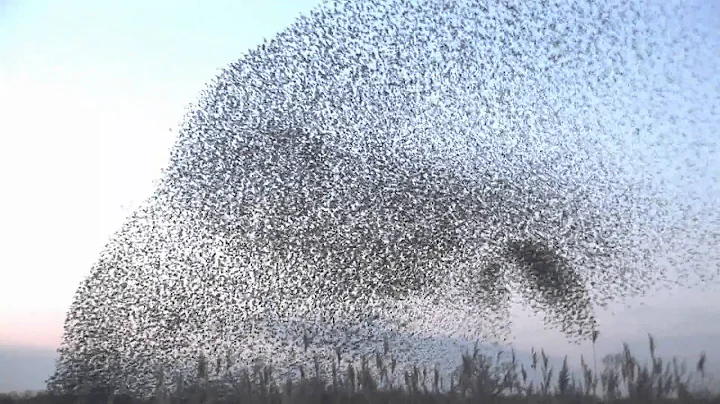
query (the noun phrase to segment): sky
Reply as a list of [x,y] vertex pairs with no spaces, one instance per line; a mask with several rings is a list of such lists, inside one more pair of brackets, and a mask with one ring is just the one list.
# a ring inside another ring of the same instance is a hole
[[[60,342],[65,312],[81,279],[86,275],[106,242],[136,205],[151,194],[154,183],[168,159],[168,152],[186,107],[221,68],[292,22],[295,17],[310,10],[318,0],[151,1],[98,2],[94,1],[0,0],[0,177],[4,193],[0,201],[0,278],[4,287],[0,296],[0,391],[40,389],[52,368],[53,352]],[[720,320],[720,298],[716,287],[703,290],[668,290],[598,313],[602,329],[598,347],[601,352],[617,351],[622,340],[645,348],[648,332],[658,337],[660,352],[692,358],[703,349],[710,355],[709,362],[720,361]],[[519,348],[544,347],[553,355],[590,353],[590,346],[569,346],[558,332],[544,330],[540,320],[519,310],[514,321],[515,343]]]

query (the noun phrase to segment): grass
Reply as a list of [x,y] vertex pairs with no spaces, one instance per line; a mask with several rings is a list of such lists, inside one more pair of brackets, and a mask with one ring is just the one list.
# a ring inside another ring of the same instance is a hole
[[566,356],[560,369],[552,368],[544,351],[532,349],[530,363],[520,363],[513,351],[506,355],[487,355],[477,348],[462,355],[462,364],[446,376],[437,369],[417,368],[399,369],[386,342],[373,358],[363,357],[359,363],[345,362],[339,354],[328,375],[324,377],[316,360],[312,369],[299,368],[297,379],[280,381],[271,366],[257,366],[234,374],[219,360],[213,361],[201,356],[192,380],[177,380],[167,384],[164,377],[158,377],[155,391],[146,398],[134,398],[120,392],[109,393],[101,390],[80,395],[45,392],[33,394],[0,394],[0,404],[20,403],[115,404],[147,403],[158,404],[185,403],[190,404],[253,403],[282,404],[419,403],[662,403],[720,403],[719,386],[705,370],[706,356],[702,353],[690,372],[686,363],[674,359],[664,360],[655,354],[655,339],[649,335],[649,361],[639,361],[626,344],[620,353],[605,356],[600,363],[601,371],[594,370],[598,364],[581,359],[579,374],[571,371]]

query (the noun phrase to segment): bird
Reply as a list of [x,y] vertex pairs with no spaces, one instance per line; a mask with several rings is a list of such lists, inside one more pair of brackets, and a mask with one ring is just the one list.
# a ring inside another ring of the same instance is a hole
[[[67,314],[59,360],[48,387],[63,392],[81,388],[79,380],[150,395],[161,372],[186,368],[201,355],[233,356],[234,363],[249,365],[272,359],[281,376],[292,374],[294,366],[319,358],[326,373],[340,351],[352,358],[370,354],[386,340],[392,340],[398,362],[434,365],[444,353],[440,338],[502,340],[509,335],[511,293],[521,294],[528,310],[543,312],[547,327],[563,330],[569,340],[587,340],[595,334],[595,307],[642,293],[652,285],[663,285],[665,273],[657,264],[671,250],[685,259],[676,270],[711,276],[692,250],[680,245],[681,235],[711,233],[718,223],[715,205],[701,205],[708,226],[686,228],[675,188],[661,188],[653,173],[673,165],[690,172],[698,167],[683,166],[649,137],[628,139],[623,122],[635,123],[633,96],[646,94],[648,107],[663,107],[655,92],[657,74],[641,70],[659,61],[628,53],[622,44],[652,30],[662,63],[680,67],[697,47],[678,52],[676,36],[663,33],[660,25],[645,24],[642,32],[631,28],[663,13],[643,0],[539,4],[492,1],[488,4],[434,0],[330,0],[242,56],[209,81],[179,130],[167,167],[152,196],[139,206],[111,239],[79,287]],[[586,21],[582,30],[566,31],[560,21]],[[652,118],[673,127],[671,119],[651,110]],[[666,213],[651,210],[649,206],[666,206]],[[437,332],[435,341],[421,336]]]

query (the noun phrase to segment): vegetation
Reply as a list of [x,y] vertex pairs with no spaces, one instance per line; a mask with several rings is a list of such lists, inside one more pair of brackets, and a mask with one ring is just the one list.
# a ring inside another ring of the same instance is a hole
[[579,375],[571,371],[566,357],[561,368],[556,369],[549,365],[549,357],[542,351],[531,350],[531,363],[521,363],[513,351],[508,354],[487,355],[477,348],[463,355],[461,366],[445,376],[436,369],[398,369],[386,342],[383,352],[377,352],[374,358],[363,358],[358,367],[338,356],[330,378],[321,378],[317,361],[314,372],[300,367],[298,379],[277,383],[272,366],[257,366],[233,376],[228,370],[221,378],[224,367],[220,360],[199,359],[194,380],[173,384],[173,388],[161,377],[152,396],[139,398],[118,392],[109,393],[100,389],[81,396],[54,394],[50,392],[0,395],[0,404],[21,403],[113,404],[148,403],[161,404],[168,403],[278,403],[484,403],[646,403],[673,402],[720,403],[719,387],[705,370],[706,356],[702,353],[690,372],[686,364],[675,359],[665,360],[655,355],[655,340],[649,336],[650,360],[643,364],[625,344],[621,352],[601,359],[601,372],[594,371],[597,364],[581,359]]

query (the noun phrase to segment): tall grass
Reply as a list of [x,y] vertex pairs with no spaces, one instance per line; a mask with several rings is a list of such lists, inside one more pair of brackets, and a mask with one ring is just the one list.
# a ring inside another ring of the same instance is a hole
[[363,356],[358,363],[343,359],[339,352],[328,376],[323,378],[317,359],[310,370],[300,364],[298,378],[281,380],[272,366],[258,365],[235,374],[230,369],[228,359],[199,357],[195,374],[188,380],[177,379],[170,382],[159,372],[155,389],[149,397],[133,397],[118,392],[96,391],[81,396],[55,394],[48,392],[31,395],[10,394],[0,395],[0,404],[11,403],[123,404],[138,403],[168,404],[175,403],[199,404],[242,403],[304,404],[315,403],[482,403],[645,403],[678,402],[720,403],[719,387],[706,371],[706,355],[702,353],[691,371],[686,364],[676,359],[665,360],[657,356],[655,339],[649,335],[649,360],[643,363],[624,345],[620,353],[605,356],[601,361],[602,371],[596,372],[596,365],[581,357],[579,374],[572,372],[566,356],[559,369],[553,368],[545,351],[532,349],[529,363],[520,362],[513,350],[507,354],[485,354],[477,347],[463,354],[461,364],[450,374],[442,374],[438,368],[399,368],[387,342],[372,358]]

